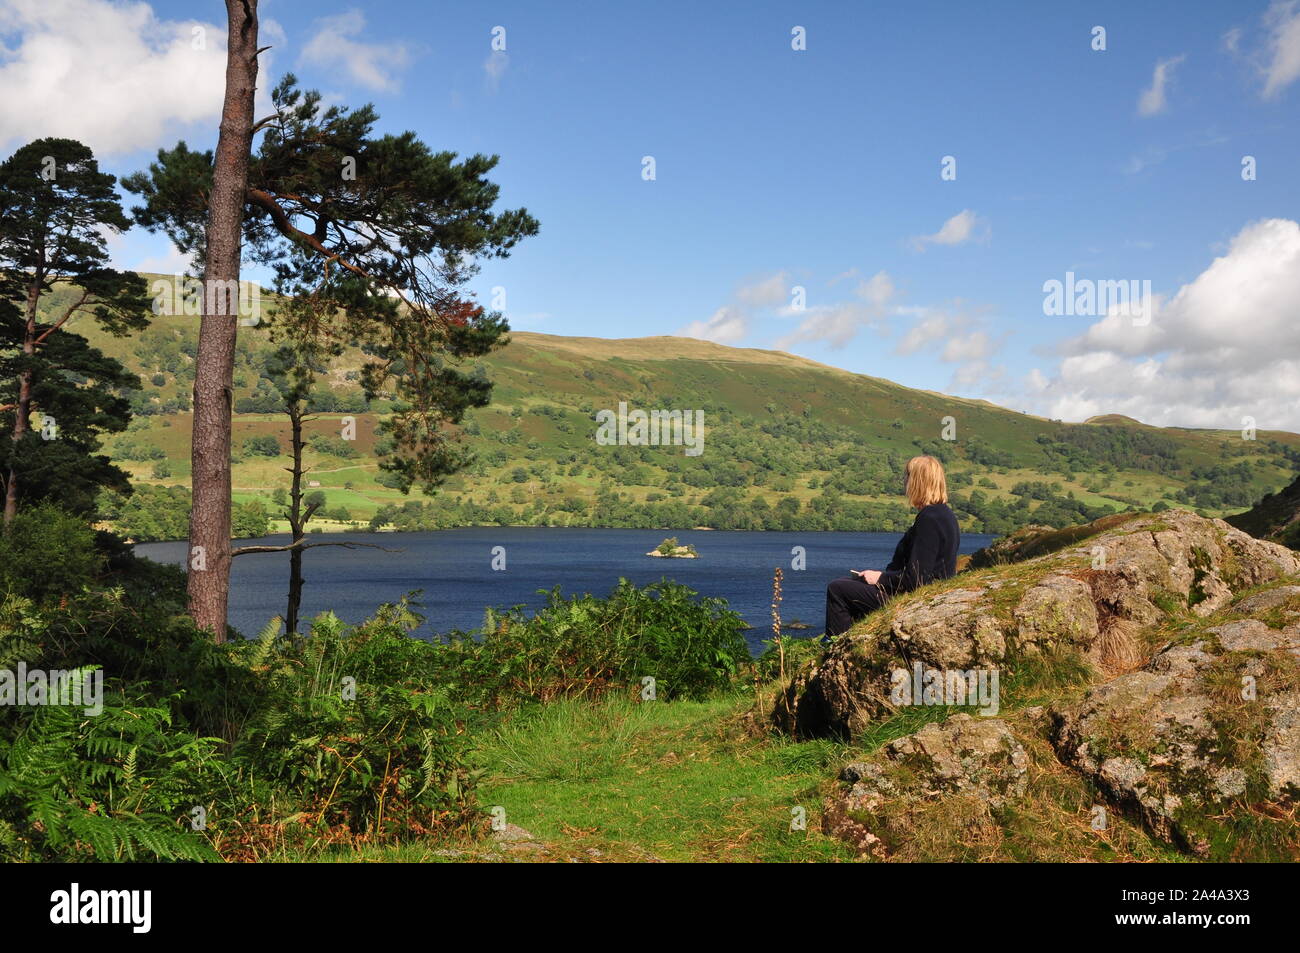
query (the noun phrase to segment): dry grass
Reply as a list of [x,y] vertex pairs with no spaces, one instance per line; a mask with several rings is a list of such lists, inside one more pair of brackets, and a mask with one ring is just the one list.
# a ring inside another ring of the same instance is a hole
[[1112,616],[1105,621],[1097,641],[1098,656],[1102,670],[1108,677],[1113,678],[1138,669],[1149,659],[1145,641],[1141,636],[1141,626],[1132,620]]
[[[1043,725],[1024,715],[1008,722],[1030,757],[1025,794],[997,808],[970,794],[952,793],[937,796],[920,803],[887,802],[868,821],[867,827],[885,840],[884,859],[893,862],[1143,862],[1183,859],[1177,851],[1153,840],[1138,822],[1113,809],[1079,773],[1061,764],[1043,733]],[[1093,827],[1099,815],[1103,820],[1098,830]]]

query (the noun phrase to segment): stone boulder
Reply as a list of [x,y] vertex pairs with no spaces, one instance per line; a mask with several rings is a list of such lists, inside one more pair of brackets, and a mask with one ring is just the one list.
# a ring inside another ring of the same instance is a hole
[[891,674],[898,669],[968,670],[998,668],[1043,651],[1073,651],[1094,665],[1100,678],[1108,669],[1107,652],[1138,653],[1140,663],[1150,652],[1131,643],[1177,608],[1205,617],[1228,604],[1236,592],[1300,572],[1300,556],[1284,547],[1252,537],[1222,522],[1177,509],[1155,514],[1113,516],[1059,533],[1070,541],[1066,547],[1021,562],[968,572],[897,598],[834,641],[823,656],[797,673],[769,715],[778,728],[801,737],[834,734],[852,736],[895,710],[890,698]]
[[963,807],[952,815],[966,817],[966,824],[979,825],[991,810],[1025,794],[1029,754],[1002,720],[957,714],[941,724],[930,723],[915,733],[888,743],[872,761],[849,763],[839,776],[844,785],[825,801],[821,823],[825,833],[846,840],[861,851],[884,860],[908,834],[914,813],[931,807],[937,799],[947,798]]
[[[1143,668],[1092,688],[1081,701],[1052,709],[1050,739],[1061,761],[1088,776],[1113,805],[1138,817],[1154,836],[1200,856],[1231,857],[1233,818],[1292,817],[1300,797],[1300,586],[1283,584],[1237,600],[1211,621],[1184,633],[1157,652]],[[1190,581],[1198,567],[1175,558],[1169,561],[1170,572]],[[1166,536],[1162,553],[1182,553]],[[1257,575],[1260,567],[1246,564],[1239,571]]]

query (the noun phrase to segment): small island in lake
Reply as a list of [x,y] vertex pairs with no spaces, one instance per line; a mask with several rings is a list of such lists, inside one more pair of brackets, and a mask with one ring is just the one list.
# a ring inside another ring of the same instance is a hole
[[698,558],[698,554],[692,545],[679,545],[675,537],[665,539],[656,549],[645,554],[648,556],[664,558]]

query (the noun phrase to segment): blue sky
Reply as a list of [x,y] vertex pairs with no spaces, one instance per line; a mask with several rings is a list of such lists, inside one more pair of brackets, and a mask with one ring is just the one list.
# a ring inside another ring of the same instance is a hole
[[[264,86],[289,69],[336,101],[377,105],[381,130],[413,129],[435,148],[499,154],[503,205],[529,207],[542,231],[474,281],[481,299],[500,286],[517,329],[611,337],[690,333],[738,346],[778,348],[860,372],[1072,420],[1116,410],[1157,424],[1230,427],[1249,415],[1261,426],[1300,430],[1300,193],[1299,189],[1300,3],[1286,2],[1046,3],[375,3],[367,5],[263,2]],[[214,26],[204,55],[188,51],[194,24],[221,24],[221,5],[93,0],[1,0],[0,87],[28,88],[56,106],[39,122],[10,96],[0,115],[4,151],[40,134],[78,135],[118,174],[141,168],[159,145],[214,143],[224,28]],[[1154,321],[1134,328],[1112,315],[1045,316],[1043,284],[1070,271],[1085,279],[1150,281]],[[114,247],[121,264],[170,271],[165,241],[134,231]],[[80,54],[78,71],[58,70],[59,46]],[[956,180],[940,179],[942,157],[956,158]],[[505,27],[505,54],[491,51],[495,26]],[[1242,180],[1242,157],[1255,157],[1257,178]],[[806,28],[806,50],[792,50],[793,27]],[[128,88],[128,109],[101,91]],[[654,156],[655,180],[642,178],[642,157]],[[805,289],[806,310],[790,308],[795,287]],[[1105,51],[1093,50],[1095,26],[1105,27]]]

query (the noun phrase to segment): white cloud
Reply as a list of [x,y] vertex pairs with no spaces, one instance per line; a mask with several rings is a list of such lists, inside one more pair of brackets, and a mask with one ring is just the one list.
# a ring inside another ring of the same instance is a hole
[[1006,368],[1002,365],[995,366],[985,359],[971,359],[963,362],[955,368],[950,386],[953,391],[977,391],[990,395],[999,393],[1004,387],[1006,379]]
[[143,258],[129,266],[131,270],[165,275],[190,274],[195,267],[192,257],[182,253],[173,247],[168,251],[161,254],[150,255]]
[[17,42],[8,48],[0,46],[0,144],[11,148],[44,135],[80,139],[100,155],[128,152],[161,143],[174,126],[202,122],[209,128],[219,117],[224,91],[226,27],[200,20],[160,20],[147,3],[114,4],[101,0],[0,0],[0,31]]
[[694,321],[675,333],[680,335],[707,340],[722,344],[731,344],[743,339],[748,332],[749,317],[744,311],[732,306],[720,307],[707,321]]
[[754,308],[770,307],[783,302],[787,297],[788,275],[784,270],[767,278],[742,287],[737,292],[736,297],[744,305]]
[[489,89],[494,93],[498,90],[502,79],[509,66],[509,55],[504,51],[497,50],[492,52],[484,61],[483,66],[487,79]]
[[803,316],[798,328],[776,341],[774,347],[779,350],[788,350],[800,343],[819,341],[825,342],[836,348],[842,347],[854,338],[860,331],[877,323],[880,315],[868,306],[858,302],[847,302],[831,305],[810,307],[799,313]]
[[788,275],[784,270],[767,277],[757,279],[741,286],[735,291],[732,302],[720,308],[707,320],[697,320],[678,330],[676,334],[729,344],[742,340],[748,333],[754,311],[775,307],[787,298]]
[[1164,111],[1167,105],[1166,88],[1171,82],[1174,69],[1186,59],[1185,53],[1178,56],[1158,61],[1154,69],[1151,86],[1141,93],[1138,100],[1138,113],[1142,116],[1152,116]]
[[1004,377],[1004,367],[991,365],[989,360],[1001,347],[1001,340],[996,340],[985,328],[982,321],[960,310],[925,308],[897,308],[896,314],[913,318],[914,322],[902,336],[894,352],[903,357],[925,350],[935,350],[940,361],[955,365],[951,385],[955,389],[977,389],[987,392]]
[[1300,77],[1300,4],[1295,0],[1280,0],[1271,5],[1265,15],[1264,21],[1270,32],[1267,47],[1269,61],[1265,71],[1264,98],[1271,98]]
[[979,362],[990,356],[994,349],[991,337],[985,331],[977,330],[964,335],[956,335],[948,339],[941,354],[941,359],[946,362],[959,363]]
[[406,67],[412,58],[411,48],[404,42],[366,42],[356,39],[366,27],[365,15],[356,8],[344,13],[320,19],[315,24],[316,32],[306,44],[299,58],[299,62],[335,70],[342,69],[359,85],[379,92],[395,92],[401,87],[395,74]]
[[843,347],[863,329],[885,329],[884,320],[897,293],[892,280],[885,271],[880,271],[870,279],[859,282],[854,294],[859,300],[805,308],[796,312],[793,308],[783,309],[783,315],[799,317],[801,321],[795,330],[776,341],[774,345],[778,350],[788,350],[798,343],[820,341],[828,343],[833,347]]
[[1064,345],[1063,358],[1053,378],[1042,376],[1029,382],[1043,411],[1054,418],[1081,419],[1100,413],[1122,413],[1156,425],[1239,429],[1245,416],[1254,418],[1260,428],[1300,430],[1300,222],[1272,218],[1247,225],[1233,238],[1225,252],[1170,298],[1154,298],[1150,325],[1135,328],[1133,319],[1110,314]]
[[881,310],[895,297],[896,289],[892,280],[888,274],[882,270],[868,280],[860,282],[856,288],[855,293],[873,307]]
[[951,318],[944,312],[919,308],[906,310],[922,319],[912,325],[899,342],[895,349],[896,353],[903,356],[909,355],[945,338],[950,332]]
[[912,238],[912,245],[918,251],[922,251],[927,244],[948,245],[958,245],[970,240],[974,237],[976,226],[981,222],[972,210],[964,210],[945,221],[939,230],[932,235],[920,236]]

